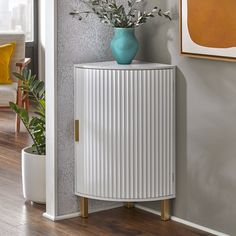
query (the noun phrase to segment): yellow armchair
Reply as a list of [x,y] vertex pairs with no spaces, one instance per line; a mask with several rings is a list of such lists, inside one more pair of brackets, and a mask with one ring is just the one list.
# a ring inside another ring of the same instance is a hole
[[[12,71],[13,72],[16,72],[21,73],[24,68],[31,62],[31,58],[25,58],[25,35],[21,33],[13,33],[5,32],[7,33],[0,32],[0,45],[3,45],[12,42],[16,42],[16,47],[13,55],[11,61],[10,70],[12,76]],[[22,93],[19,88],[20,84],[20,81],[16,81],[14,77],[13,76],[10,78],[14,81],[13,82],[12,84],[0,84],[0,108],[5,108],[9,107],[9,102],[15,102],[20,106],[24,106],[27,110],[29,107],[29,101],[27,96],[24,96],[24,100],[22,94]],[[16,132],[20,132],[20,120],[18,116],[16,114],[16,119],[15,128]]]

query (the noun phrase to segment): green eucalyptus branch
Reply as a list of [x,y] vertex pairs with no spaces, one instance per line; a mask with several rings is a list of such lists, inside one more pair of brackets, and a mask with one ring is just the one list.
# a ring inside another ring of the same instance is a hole
[[128,6],[126,10],[124,5],[117,5],[116,0],[76,0],[86,5],[89,10],[83,11],[79,11],[78,6],[69,14],[71,15],[79,20],[81,20],[91,14],[97,15],[101,22],[112,26],[118,28],[131,28],[138,27],[143,24],[147,22],[148,19],[158,16],[167,18],[171,21],[170,12],[168,11],[164,12],[159,7],[155,7],[149,12],[144,11],[137,9],[140,7],[140,3],[144,2],[144,0],[132,0],[128,1]]

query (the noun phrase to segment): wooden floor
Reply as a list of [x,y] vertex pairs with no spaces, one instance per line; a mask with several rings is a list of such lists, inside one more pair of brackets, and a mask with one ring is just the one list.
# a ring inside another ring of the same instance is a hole
[[158,216],[136,209],[131,209],[119,208],[102,212],[91,214],[88,219],[75,218],[73,219],[60,221],[55,223],[42,217],[45,207],[37,204],[31,205],[30,202],[25,202],[22,195],[21,184],[20,150],[30,143],[27,133],[23,132],[19,135],[15,137],[14,130],[14,115],[10,112],[0,111],[0,236],[15,236],[19,235],[40,236],[68,235],[85,236],[107,235],[132,236],[147,236],[151,235],[162,236],[191,236],[202,235],[200,236],[210,235],[171,221],[167,222],[162,222]]

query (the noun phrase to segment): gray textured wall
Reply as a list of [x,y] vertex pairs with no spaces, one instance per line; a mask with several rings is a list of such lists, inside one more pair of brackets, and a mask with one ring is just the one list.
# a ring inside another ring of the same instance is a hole
[[[57,134],[58,170],[57,202],[58,210],[58,215],[61,215],[71,213],[78,211],[78,202],[73,193],[74,189],[74,143],[73,139],[74,105],[73,88],[74,90],[73,73],[73,65],[79,63],[87,62],[102,61],[111,59],[111,54],[108,46],[112,36],[112,31],[109,27],[102,24],[94,17],[89,17],[83,21],[79,21],[71,17],[68,13],[72,10],[73,0],[58,0],[58,81],[58,96],[57,100],[58,106]],[[105,206],[107,207],[114,203],[107,203],[94,201],[90,201],[90,208],[96,208]]]
[[[221,62],[199,59],[190,59],[179,54],[179,33],[178,0],[160,0],[162,8],[170,9],[174,15],[174,19],[170,24],[164,21],[148,23],[142,30],[143,40],[143,52],[145,60],[166,63],[176,64],[178,68],[177,73],[177,197],[173,205],[173,214],[178,217],[232,235],[236,235],[236,166],[236,63]],[[146,205],[153,209],[159,209],[157,203],[150,203]],[[156,0],[149,0],[150,5],[157,4]]]
[[[140,55],[144,60],[174,64],[178,65],[177,78],[177,197],[173,205],[173,212],[175,216],[217,230],[236,236],[236,220],[235,216],[236,208],[236,177],[235,173],[236,161],[236,127],[235,123],[236,113],[236,68],[235,63],[229,63],[187,58],[179,55],[178,0],[163,0],[159,1],[149,0],[150,5],[161,3],[162,7],[167,9],[171,8],[175,18],[172,22],[156,19],[139,29],[138,35],[142,43]],[[74,167],[73,136],[73,64],[82,62],[99,61],[111,59],[110,51],[108,47],[112,32],[108,27],[101,25],[96,19],[91,18],[79,23],[71,18],[68,13],[71,9],[71,0],[58,0],[58,114],[58,205],[59,215],[74,212],[78,210],[77,198],[73,196]],[[158,209],[158,203],[148,203],[147,206],[153,209]],[[93,207],[99,207],[101,203],[93,202]]]

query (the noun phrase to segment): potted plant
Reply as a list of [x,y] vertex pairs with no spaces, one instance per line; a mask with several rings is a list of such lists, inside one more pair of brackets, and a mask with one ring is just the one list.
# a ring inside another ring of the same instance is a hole
[[12,102],[9,104],[12,110],[17,113],[32,139],[33,143],[32,147],[27,147],[22,150],[22,174],[23,194],[25,199],[33,202],[40,203],[45,203],[46,201],[45,161],[46,148],[45,141],[45,86],[44,82],[37,79],[35,75],[32,76],[30,70],[24,70],[22,74],[14,73],[14,75],[17,79],[21,81],[21,90],[24,100],[24,96],[28,96],[30,101],[34,104],[35,110],[35,115],[31,118],[28,112],[25,108],[19,106]]
[[74,9],[70,14],[80,20],[82,20],[85,15],[86,18],[89,14],[93,14],[97,15],[101,22],[109,25],[114,27],[114,35],[110,45],[112,52],[113,56],[116,60],[118,64],[131,64],[138,51],[139,45],[138,41],[135,36],[135,28],[140,26],[147,22],[148,19],[157,16],[165,17],[171,20],[171,18],[169,15],[169,11],[164,12],[158,7],[154,7],[151,11],[147,12],[143,10],[140,10],[141,6],[140,4],[144,2],[144,0],[133,0],[127,1],[127,8],[123,5],[118,5],[115,0],[77,0],[87,5],[88,11],[81,11],[78,9]]

